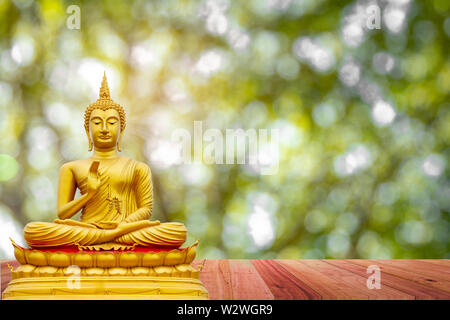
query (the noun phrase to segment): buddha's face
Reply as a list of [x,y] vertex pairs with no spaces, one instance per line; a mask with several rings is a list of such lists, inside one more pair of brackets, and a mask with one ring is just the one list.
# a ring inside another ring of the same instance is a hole
[[91,138],[95,147],[99,149],[106,149],[115,148],[117,144],[118,140],[120,136],[120,117],[118,112],[114,109],[108,109],[104,111],[100,109],[94,109],[90,116],[90,120],[89,125]]

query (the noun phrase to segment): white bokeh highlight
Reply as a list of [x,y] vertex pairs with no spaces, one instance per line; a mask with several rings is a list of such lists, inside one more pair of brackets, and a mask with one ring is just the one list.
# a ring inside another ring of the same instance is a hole
[[372,108],[371,114],[372,118],[375,123],[376,124],[380,126],[386,126],[392,123],[397,115],[392,105],[389,103],[385,101],[380,100],[376,102]]
[[422,167],[423,172],[428,176],[433,177],[439,177],[443,172],[446,166],[445,159],[440,155],[436,154],[432,154],[428,156],[427,156],[423,162]]

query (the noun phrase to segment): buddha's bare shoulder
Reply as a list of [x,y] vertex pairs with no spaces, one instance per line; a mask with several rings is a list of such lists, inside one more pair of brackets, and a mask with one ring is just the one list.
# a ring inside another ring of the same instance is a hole
[[63,164],[60,168],[60,170],[63,170],[72,169],[79,166],[80,160],[76,160],[74,161],[70,161]]
[[63,164],[60,169],[61,171],[74,170],[78,170],[88,168],[91,164],[93,160],[94,159],[88,158],[84,158],[86,159],[82,159],[70,161]]

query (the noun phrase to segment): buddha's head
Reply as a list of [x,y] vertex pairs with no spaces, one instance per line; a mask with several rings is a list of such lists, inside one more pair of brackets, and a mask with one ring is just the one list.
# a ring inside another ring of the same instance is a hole
[[125,114],[124,109],[110,98],[110,94],[107,82],[106,75],[104,75],[100,91],[100,96],[98,100],[92,104],[85,110],[84,123],[89,142],[89,151],[91,151],[94,145],[98,149],[110,149],[117,146],[118,151],[121,151],[121,140],[125,126]]

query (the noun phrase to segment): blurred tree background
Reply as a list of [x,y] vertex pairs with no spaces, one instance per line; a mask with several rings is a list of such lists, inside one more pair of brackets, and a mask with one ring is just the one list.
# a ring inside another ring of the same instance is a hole
[[[52,221],[56,216],[57,169],[65,162],[90,156],[83,126],[83,109],[96,100],[104,69],[107,73],[112,98],[127,111],[127,126],[123,143],[123,154],[149,164],[153,172],[155,206],[152,219],[184,222],[189,230],[188,244],[200,237],[199,258],[450,258],[449,236],[450,185],[448,168],[450,132],[450,60],[448,54],[450,31],[449,0],[372,0],[362,1],[312,0],[96,1],[0,0],[0,258],[13,256],[9,236],[23,244],[22,228],[29,221]],[[180,149],[170,137],[174,130],[184,128],[192,132],[194,120],[202,121],[204,128],[278,129],[280,133],[278,173],[263,176],[259,167],[250,165],[180,164]],[[81,29],[68,29],[67,20],[72,16],[71,5],[80,7]]]

